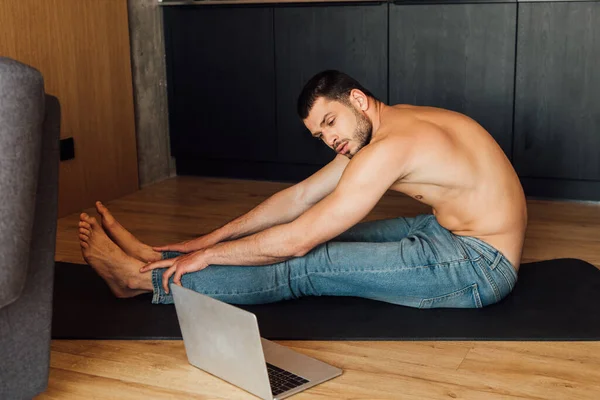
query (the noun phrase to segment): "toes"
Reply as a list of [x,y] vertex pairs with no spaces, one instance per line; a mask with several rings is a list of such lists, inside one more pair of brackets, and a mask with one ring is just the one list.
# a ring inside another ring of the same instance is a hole
[[88,249],[89,248],[89,244],[83,241],[80,241],[80,246],[85,249]]
[[89,236],[91,235],[91,230],[84,228],[81,227],[79,230],[79,233],[82,234]]
[[110,229],[117,225],[116,221],[110,212],[102,203],[98,201],[96,205],[97,210],[102,217],[102,223],[104,227]]
[[95,217],[91,217],[86,213],[81,213],[80,216],[80,221],[88,223],[89,225],[93,225],[97,224],[97,221]]
[[95,203],[97,211],[101,214],[105,214],[103,213],[107,210],[106,208],[100,201],[98,201]]
[[80,240],[85,242],[89,241],[89,236],[80,233],[79,236]]
[[79,223],[79,227],[81,228],[85,228],[86,229],[91,230],[91,225],[88,223],[84,221],[80,221]]

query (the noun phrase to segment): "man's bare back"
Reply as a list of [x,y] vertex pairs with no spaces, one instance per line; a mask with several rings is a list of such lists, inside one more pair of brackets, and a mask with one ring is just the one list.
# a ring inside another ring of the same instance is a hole
[[[470,118],[462,114],[438,108],[403,105],[396,105],[381,112],[380,140],[384,141],[394,135],[410,135],[415,144],[415,153],[409,163],[409,174],[398,180],[390,189],[407,194],[421,202],[430,205],[440,225],[456,234],[476,237],[492,245],[504,254],[517,270],[519,266],[527,219],[526,201],[520,182],[511,164],[498,144],[483,127]],[[395,141],[389,141],[392,147]]]

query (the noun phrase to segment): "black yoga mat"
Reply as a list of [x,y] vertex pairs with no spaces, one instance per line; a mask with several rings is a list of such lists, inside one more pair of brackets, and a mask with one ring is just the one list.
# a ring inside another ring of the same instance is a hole
[[[592,265],[578,259],[558,259],[521,265],[517,285],[511,294],[501,302],[481,309],[418,309],[355,297],[311,297],[260,305],[243,305],[237,306],[256,314],[262,338],[273,340],[548,340],[600,340],[600,272]],[[113,296],[104,282],[89,266],[56,262],[52,331],[53,339],[182,339],[174,305],[152,305],[150,293],[129,299],[118,299]]]

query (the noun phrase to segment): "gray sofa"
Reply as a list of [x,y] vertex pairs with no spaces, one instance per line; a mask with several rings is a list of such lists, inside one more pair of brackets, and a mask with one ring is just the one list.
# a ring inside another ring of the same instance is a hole
[[8,58],[0,57],[0,361],[0,400],[29,399],[46,390],[48,384],[54,264],[58,193],[60,107],[57,99],[45,93],[43,77],[36,69]]

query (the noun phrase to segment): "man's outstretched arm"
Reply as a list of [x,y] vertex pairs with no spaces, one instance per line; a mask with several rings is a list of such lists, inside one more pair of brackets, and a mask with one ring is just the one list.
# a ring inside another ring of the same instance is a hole
[[153,250],[160,251],[172,250],[188,253],[209,247],[221,242],[242,238],[275,226],[287,223],[295,219],[331,192],[336,186],[348,162],[346,157],[339,155],[312,175],[298,183],[274,194],[246,213],[238,217],[217,229],[203,236],[180,243],[163,246],[155,246]]
[[291,222],[266,229],[260,232],[240,239],[220,243],[202,250],[171,259],[154,262],[142,268],[142,272],[158,268],[168,268],[163,275],[163,286],[168,293],[167,283],[170,276],[175,274],[173,281],[179,285],[182,274],[201,270],[210,265],[226,265],[247,266],[266,265],[281,262],[294,257],[302,256],[318,245],[339,235],[363,219],[372,209],[393,183],[404,175],[405,159],[396,146],[385,147],[380,143],[366,147],[353,158],[346,168],[335,190],[295,220]]
[[393,147],[387,147],[377,144],[363,150],[348,164],[335,190],[292,222],[274,227],[242,239],[216,245],[206,249],[206,259],[208,264],[223,265],[261,265],[277,263],[295,257],[302,256],[318,245],[335,237],[361,221],[373,208],[393,183],[403,175],[404,160]]
[[290,222],[294,220],[321,199],[333,191],[339,181],[342,174],[348,163],[346,158],[339,155],[318,171],[298,184],[275,194],[245,214],[228,223],[220,229],[226,240],[230,240],[248,236],[272,227]]

